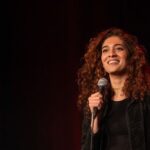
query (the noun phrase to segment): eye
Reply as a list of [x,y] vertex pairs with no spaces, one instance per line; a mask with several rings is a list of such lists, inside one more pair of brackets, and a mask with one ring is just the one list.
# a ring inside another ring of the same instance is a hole
[[104,53],[108,51],[108,49],[104,48],[103,50],[102,48],[102,53]]
[[120,51],[124,50],[124,48],[120,46],[119,46],[115,48],[116,50]]

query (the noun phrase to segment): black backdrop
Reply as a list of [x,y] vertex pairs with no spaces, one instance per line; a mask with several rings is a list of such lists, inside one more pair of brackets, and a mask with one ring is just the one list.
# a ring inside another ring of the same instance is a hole
[[80,150],[81,122],[80,113],[76,107],[77,95],[76,73],[81,64],[81,58],[85,50],[85,46],[90,38],[103,29],[113,26],[121,27],[138,36],[142,44],[146,45],[146,49],[150,49],[149,35],[150,33],[149,22],[149,5],[143,0],[139,1],[135,0],[119,0],[115,1],[103,0],[39,0],[35,1],[31,0],[13,0],[8,2],[5,10],[6,30],[4,39],[6,39],[5,49],[1,50],[2,70],[1,94],[2,96],[1,114],[2,130],[2,145],[4,150]]

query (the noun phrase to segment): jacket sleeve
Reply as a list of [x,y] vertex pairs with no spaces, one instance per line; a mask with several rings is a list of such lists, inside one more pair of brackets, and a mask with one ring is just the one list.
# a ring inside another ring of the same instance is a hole
[[91,142],[91,135],[92,137],[90,123],[90,119],[87,119],[85,116],[82,123],[82,129],[81,144],[81,150],[90,150],[90,148],[91,144],[92,144],[92,145],[93,149],[91,150],[100,150],[100,142],[101,136],[99,132],[93,135],[93,143],[92,143]]

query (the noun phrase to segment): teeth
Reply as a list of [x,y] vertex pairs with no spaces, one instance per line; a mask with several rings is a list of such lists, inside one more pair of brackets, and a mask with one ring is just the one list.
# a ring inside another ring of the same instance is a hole
[[109,64],[118,63],[120,61],[116,60],[112,60],[107,63]]

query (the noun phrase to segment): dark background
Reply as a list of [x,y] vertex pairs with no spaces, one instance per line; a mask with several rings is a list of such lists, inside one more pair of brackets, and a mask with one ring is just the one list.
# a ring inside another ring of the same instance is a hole
[[[31,0],[13,0],[7,2],[4,12],[4,16],[6,24],[3,24],[6,29],[3,38],[6,42],[2,44],[6,47],[1,50],[2,73],[1,92],[2,97],[1,102],[1,133],[3,133],[1,137],[2,144],[0,149],[9,150],[80,150],[81,120],[80,113],[76,106],[78,90],[76,80],[77,74],[77,70],[81,65],[82,61],[81,58],[85,51],[85,47],[91,37],[94,36],[98,32],[109,27],[114,26],[121,27],[138,36],[141,43],[149,50],[150,49],[150,43],[149,39],[150,29],[149,17],[150,11],[149,6],[145,0],[138,1],[136,0],[77,0],[39,0],[35,1]],[[148,50],[147,56],[149,57],[149,52]]]

